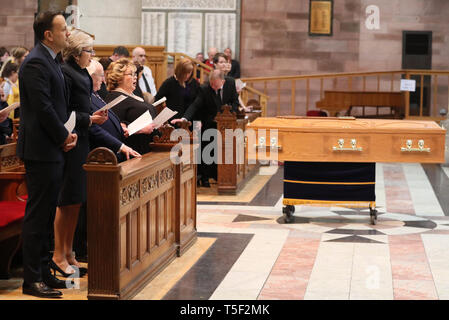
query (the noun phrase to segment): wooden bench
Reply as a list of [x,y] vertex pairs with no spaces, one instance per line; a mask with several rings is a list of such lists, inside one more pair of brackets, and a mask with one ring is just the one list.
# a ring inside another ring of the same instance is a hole
[[[90,153],[84,167],[87,173],[88,258],[89,277],[88,282],[88,299],[130,299],[174,259],[180,255],[196,241],[196,165],[187,157],[192,155],[183,154],[181,163],[175,163],[170,152],[151,152],[138,158],[118,163],[114,153],[107,148],[97,148]],[[188,148],[192,147],[189,141]]]
[[22,162],[16,157],[16,143],[0,146],[0,279],[10,279],[10,268],[12,260],[14,256],[20,247],[21,241],[21,235],[23,218],[25,213],[26,199],[27,191],[25,181],[25,171]]
[[[363,113],[361,117],[374,117],[403,118],[405,107],[405,97],[403,92],[393,92],[343,91],[324,91],[324,98],[316,103],[316,108],[322,110],[327,110],[330,116],[337,116],[342,110],[346,111],[345,115],[350,116],[354,107],[363,107]],[[367,115],[365,112],[365,107],[376,107],[376,115]],[[379,114],[379,108],[390,108],[390,114]]]

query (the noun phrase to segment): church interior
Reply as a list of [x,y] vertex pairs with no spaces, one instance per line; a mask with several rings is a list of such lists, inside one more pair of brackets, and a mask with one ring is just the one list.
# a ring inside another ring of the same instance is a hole
[[[187,144],[171,137],[174,127],[160,128],[161,136],[150,144],[151,153],[119,163],[113,152],[102,147],[91,151],[83,167],[87,175],[87,253],[80,265],[88,270],[86,276],[73,277],[70,288],[61,290],[65,300],[449,300],[449,141],[448,137],[449,79],[449,27],[445,20],[449,10],[449,0],[235,0],[221,1],[97,0],[58,0],[14,1],[0,0],[0,46],[34,48],[33,22],[38,11],[62,10],[67,22],[94,36],[95,59],[110,57],[118,45],[132,52],[137,47],[144,48],[157,91],[185,57],[193,62],[193,76],[202,86],[215,68],[207,64],[208,50],[214,46],[219,53],[229,48],[241,69],[235,81],[242,110],[234,112],[226,105],[213,120],[224,142],[215,150],[223,161],[216,165],[216,175],[205,183],[198,180],[198,133],[185,126]],[[0,300],[46,300],[22,294],[23,274],[21,251],[21,229],[27,197],[24,166],[16,154],[16,140],[0,146]],[[256,133],[245,136],[227,136],[227,131]],[[19,122],[14,120],[14,135],[20,134]],[[197,54],[202,53],[205,59],[198,61]],[[229,153],[232,161],[223,160]]]

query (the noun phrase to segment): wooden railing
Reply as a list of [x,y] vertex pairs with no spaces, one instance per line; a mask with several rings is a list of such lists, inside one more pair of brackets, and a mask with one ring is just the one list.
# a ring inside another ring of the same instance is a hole
[[168,57],[172,58],[173,64],[173,70],[177,64],[182,58],[186,58],[191,60],[194,64],[194,68],[193,73],[194,78],[199,80],[200,83],[203,83],[207,78],[210,73],[213,69],[209,66],[203,63],[196,59],[195,59],[184,53],[176,52],[177,53],[169,52],[165,52],[168,61]]
[[254,88],[271,97],[268,101],[267,116],[289,115],[305,115],[307,111],[314,109],[316,102],[323,98],[325,90],[374,91],[400,91],[400,79],[416,79],[416,93],[405,92],[405,117],[409,119],[428,119],[441,120],[440,109],[448,110],[449,101],[449,71],[423,70],[396,70],[394,71],[364,72],[346,73],[304,75],[294,76],[272,77],[241,78],[249,87]]

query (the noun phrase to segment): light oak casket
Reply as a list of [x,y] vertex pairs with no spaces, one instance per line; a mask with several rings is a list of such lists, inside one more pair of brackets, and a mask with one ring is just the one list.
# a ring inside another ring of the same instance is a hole
[[252,139],[248,137],[248,159],[266,160],[276,158],[280,161],[348,162],[397,162],[420,163],[443,163],[445,152],[445,131],[434,121],[371,119],[339,118],[276,117],[278,118],[259,118],[247,126],[248,130],[254,130],[256,138]]

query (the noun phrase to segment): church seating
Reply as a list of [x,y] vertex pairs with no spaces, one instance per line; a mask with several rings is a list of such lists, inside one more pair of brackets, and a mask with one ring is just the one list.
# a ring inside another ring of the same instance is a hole
[[157,151],[157,146],[149,153],[139,158],[118,163],[113,152],[105,148],[97,148],[90,153],[84,167],[87,172],[88,261],[89,274],[88,281],[88,299],[130,299],[136,294],[174,259],[184,253],[197,239],[196,228],[196,166],[193,162],[193,152],[187,152],[192,146],[189,140],[182,149],[180,161],[175,161],[176,154],[166,151]]
[[20,247],[21,239],[21,233],[23,218],[25,213],[26,199],[26,193],[25,174],[23,165],[19,159],[15,156],[16,144],[11,144],[0,146],[0,279],[8,279],[10,276],[10,268],[12,260],[14,256]]
[[[351,116],[351,113],[354,107],[363,107],[363,114],[359,117],[373,117],[402,118],[404,114],[405,100],[403,92],[351,91],[324,91],[324,98],[316,103],[316,109],[325,110],[329,112],[331,116],[335,116],[344,110],[346,116]],[[370,115],[365,114],[365,107],[376,107],[376,114]],[[390,108],[390,113],[384,115],[379,113],[379,108]]]

